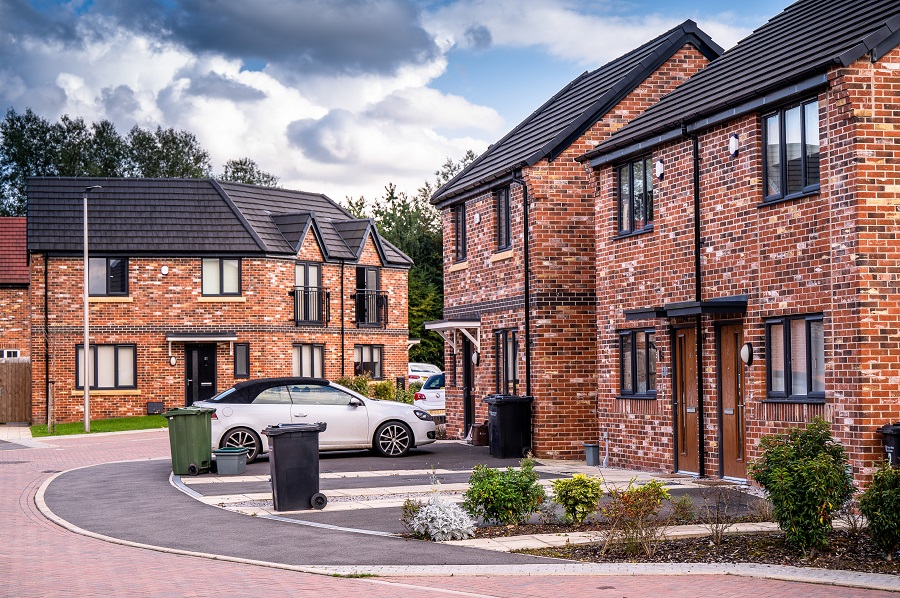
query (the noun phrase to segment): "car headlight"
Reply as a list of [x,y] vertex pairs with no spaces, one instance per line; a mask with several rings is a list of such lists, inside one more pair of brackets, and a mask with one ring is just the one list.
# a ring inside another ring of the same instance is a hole
[[416,409],[415,408],[414,413],[420,420],[427,421],[432,421],[433,418],[428,412]]

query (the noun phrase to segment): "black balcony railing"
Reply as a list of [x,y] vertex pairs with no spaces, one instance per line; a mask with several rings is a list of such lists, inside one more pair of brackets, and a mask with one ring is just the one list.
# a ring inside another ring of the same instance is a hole
[[296,325],[326,325],[330,320],[330,292],[317,287],[310,287],[296,286],[293,291],[294,299],[294,317]]
[[358,290],[353,297],[355,301],[355,307],[356,323],[358,327],[386,327],[388,319],[388,300],[386,291]]

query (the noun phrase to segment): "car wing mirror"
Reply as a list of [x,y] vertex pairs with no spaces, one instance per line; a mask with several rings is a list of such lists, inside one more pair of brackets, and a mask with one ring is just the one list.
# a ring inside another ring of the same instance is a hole
[[351,397],[349,404],[350,406],[355,407],[363,406],[364,402],[360,399],[355,397]]

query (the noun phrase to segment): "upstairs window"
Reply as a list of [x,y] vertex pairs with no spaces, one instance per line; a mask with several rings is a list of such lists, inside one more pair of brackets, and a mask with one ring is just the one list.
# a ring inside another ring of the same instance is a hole
[[240,295],[240,259],[234,258],[202,258],[202,294],[214,296],[229,295]]
[[454,255],[457,262],[466,261],[466,214],[465,203],[452,208],[454,236],[455,242],[455,250]]
[[639,329],[619,332],[620,376],[620,396],[656,397],[656,358],[655,329]]
[[651,157],[645,157],[640,159],[619,165],[617,170],[618,184],[617,192],[618,204],[618,231],[620,235],[635,233],[651,227],[653,222],[653,165]]
[[497,222],[497,246],[498,250],[502,250],[510,248],[511,244],[510,223],[510,204],[509,187],[504,187],[496,192]]
[[124,258],[110,258],[100,257],[98,258],[89,258],[89,274],[88,278],[89,296],[128,296],[128,260]]
[[766,357],[767,361],[767,398],[771,400],[806,402],[822,402],[825,398],[825,359],[823,318],[821,314],[814,315],[792,316],[770,320],[766,323],[767,341]]
[[815,100],[782,109],[775,113],[765,116],[763,120],[763,130],[765,153],[764,175],[765,201],[769,201],[816,192],[819,188],[820,167],[819,112],[818,102]]

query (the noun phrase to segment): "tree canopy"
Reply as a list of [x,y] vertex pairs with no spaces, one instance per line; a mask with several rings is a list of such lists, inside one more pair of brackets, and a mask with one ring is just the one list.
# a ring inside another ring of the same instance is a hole
[[443,362],[443,342],[439,334],[424,331],[424,321],[441,319],[443,308],[443,248],[441,214],[431,205],[430,200],[435,191],[476,158],[475,154],[470,150],[457,162],[450,158],[435,172],[433,181],[425,181],[413,196],[398,190],[395,184],[387,183],[383,197],[368,201],[363,197],[345,199],[348,211],[361,218],[373,217],[381,235],[405,253],[415,262],[409,274],[409,307],[408,314],[410,335],[421,339],[421,343],[410,348],[409,361],[433,363],[440,366]]
[[[125,138],[120,135],[111,121],[105,120],[88,125],[83,119],[63,115],[58,122],[52,123],[36,114],[30,108],[21,114],[10,108],[0,123],[0,216],[25,215],[27,178],[33,176],[204,178],[213,176],[209,154],[192,133],[159,127],[154,130],[134,126]],[[249,157],[226,161],[223,174],[216,177],[222,180],[277,187],[278,178],[262,170]]]

